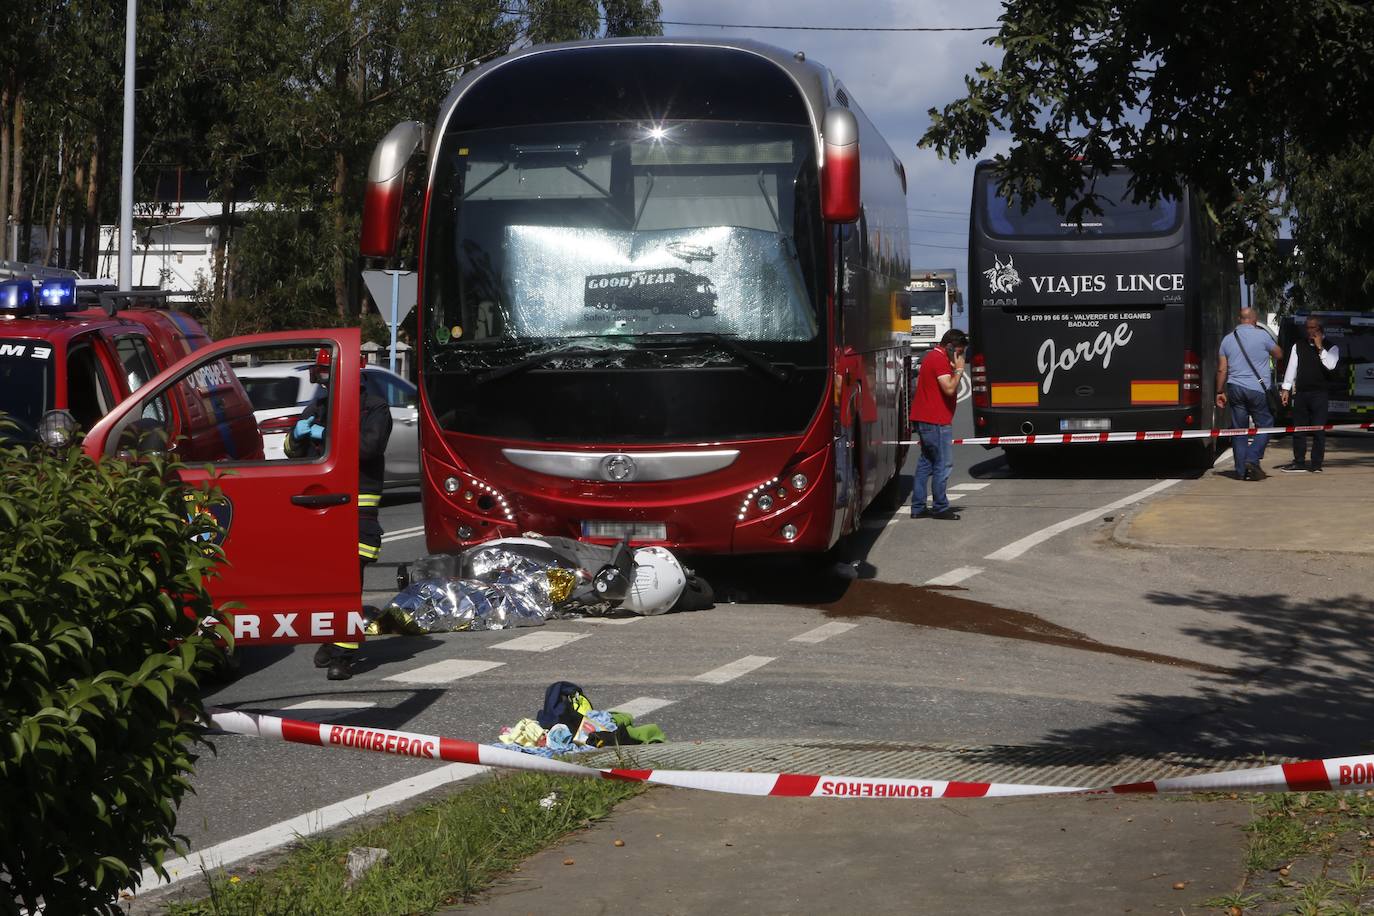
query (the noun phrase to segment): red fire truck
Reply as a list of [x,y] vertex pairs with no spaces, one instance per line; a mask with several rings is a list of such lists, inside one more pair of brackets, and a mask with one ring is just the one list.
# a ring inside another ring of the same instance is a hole
[[396,125],[373,153],[363,221],[362,254],[387,260],[397,256],[408,165],[423,150],[423,215],[418,229],[422,484],[428,547],[436,553],[527,530],[604,542],[625,538],[696,553],[824,551],[857,526],[862,509],[895,479],[903,454],[891,442],[906,438],[909,321],[894,320],[909,280],[904,167],[834,74],[803,55],[747,41],[652,38],[570,43],[533,48],[484,64],[456,82],[432,131],[415,121]]

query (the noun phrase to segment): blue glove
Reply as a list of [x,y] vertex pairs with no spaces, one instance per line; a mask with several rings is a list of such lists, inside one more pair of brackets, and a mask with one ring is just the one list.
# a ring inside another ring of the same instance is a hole
[[310,435],[311,427],[314,421],[309,418],[302,418],[295,424],[292,434],[293,438],[303,438]]
[[325,434],[325,427],[321,425],[312,425],[309,431],[309,434],[312,439],[319,441],[323,439]]

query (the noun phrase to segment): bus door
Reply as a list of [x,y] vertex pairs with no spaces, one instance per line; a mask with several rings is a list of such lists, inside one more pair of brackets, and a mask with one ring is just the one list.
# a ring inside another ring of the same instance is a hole
[[[359,333],[355,328],[271,333],[228,339],[196,350],[153,378],[101,420],[83,440],[85,453],[101,460],[119,460],[162,440],[157,410],[147,409],[179,384],[196,388],[225,383],[216,375],[250,359],[300,359],[327,347],[333,355],[328,395],[316,423],[322,430],[302,436],[308,447],[294,456],[275,460],[235,457],[227,450],[209,464],[186,465],[179,472],[184,485],[219,488],[225,500],[211,509],[221,527],[215,542],[224,550],[224,561],[206,585],[216,605],[234,601],[242,606],[232,611],[235,644],[322,642],[362,638],[360,569],[357,561],[360,390]],[[166,450],[176,455],[180,445],[173,441]]]

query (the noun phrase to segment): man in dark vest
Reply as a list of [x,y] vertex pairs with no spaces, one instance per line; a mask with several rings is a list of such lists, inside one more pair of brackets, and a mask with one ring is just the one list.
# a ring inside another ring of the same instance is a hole
[[[1338,346],[1326,344],[1322,325],[1316,317],[1307,317],[1306,322],[1306,338],[1294,344],[1290,351],[1280,397],[1285,406],[1292,402],[1294,426],[1325,425],[1328,420],[1328,381],[1339,360]],[[1310,464],[1306,462],[1306,433],[1293,434],[1293,462],[1280,468],[1284,472],[1321,472],[1325,449],[1326,432],[1318,431],[1313,434],[1313,444]]]

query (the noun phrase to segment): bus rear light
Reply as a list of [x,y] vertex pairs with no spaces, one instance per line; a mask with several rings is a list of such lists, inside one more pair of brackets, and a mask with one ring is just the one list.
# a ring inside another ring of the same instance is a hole
[[1200,358],[1196,352],[1189,350],[1185,350],[1183,356],[1181,395],[1181,403],[1187,405],[1197,405],[1201,403],[1201,390],[1202,370]]
[[1194,425],[1196,421],[1194,415],[1189,414],[1184,417],[1184,423],[1186,426],[1190,426]]
[[976,425],[981,428],[982,427],[986,427],[987,423],[987,417],[979,415],[976,420]]
[[989,388],[984,354],[978,353],[973,355],[971,362],[971,390],[973,406],[985,408],[990,406]]

